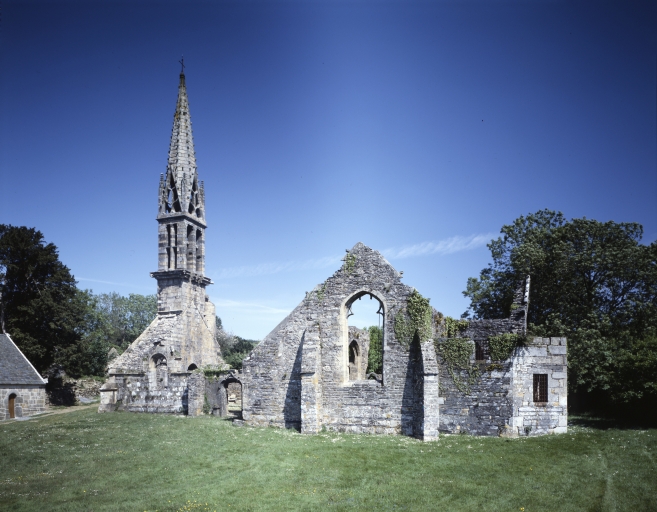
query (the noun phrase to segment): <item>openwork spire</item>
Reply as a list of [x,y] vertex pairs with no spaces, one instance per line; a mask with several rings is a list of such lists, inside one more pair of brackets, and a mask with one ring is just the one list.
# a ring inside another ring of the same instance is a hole
[[191,119],[185,81],[185,75],[181,71],[177,103],[175,112],[167,164],[167,173],[160,185],[160,214],[181,213],[187,213],[200,219],[204,217],[202,197],[199,193],[199,186],[191,123]]

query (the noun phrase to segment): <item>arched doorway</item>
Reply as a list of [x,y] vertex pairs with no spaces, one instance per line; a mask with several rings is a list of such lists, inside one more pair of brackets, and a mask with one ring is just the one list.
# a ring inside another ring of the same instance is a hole
[[13,393],[9,395],[8,400],[8,408],[9,418],[15,418],[15,403],[17,395]]

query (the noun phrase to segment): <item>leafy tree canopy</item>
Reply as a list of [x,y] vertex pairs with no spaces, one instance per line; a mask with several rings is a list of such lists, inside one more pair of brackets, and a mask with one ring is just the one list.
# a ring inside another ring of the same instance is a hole
[[[616,401],[624,402],[647,396],[656,396],[657,368],[655,364],[655,337],[657,333],[657,244],[646,245],[640,244],[643,234],[642,226],[636,223],[600,222],[584,218],[568,220],[559,212],[542,210],[533,214],[519,217],[512,224],[503,226],[500,237],[489,244],[493,262],[475,278],[469,278],[464,295],[471,300],[470,309],[463,315],[479,318],[501,318],[509,315],[515,286],[526,275],[531,275],[531,282],[528,318],[531,330],[538,335],[565,335],[569,337],[569,376],[571,384],[588,391],[601,391]],[[638,353],[643,363],[641,377],[633,378],[630,365]],[[654,369],[652,379],[644,377]]]
[[225,362],[233,368],[237,369],[241,369],[243,360],[255,347],[260,342],[257,340],[249,340],[235,335],[224,330],[221,319],[217,315],[216,320],[216,338],[221,350],[222,356]]
[[73,354],[80,352],[79,348],[85,313],[85,297],[78,293],[75,281],[68,268],[59,261],[57,249],[54,244],[45,242],[42,233],[32,228],[0,225],[0,317],[4,319],[4,328],[41,374],[53,363],[65,363]]

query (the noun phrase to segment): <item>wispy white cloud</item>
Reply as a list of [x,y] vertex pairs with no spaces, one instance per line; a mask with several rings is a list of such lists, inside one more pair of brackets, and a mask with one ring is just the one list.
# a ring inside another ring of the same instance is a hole
[[[467,236],[456,236],[434,242],[429,241],[407,246],[395,247],[386,249],[381,253],[388,259],[399,259],[436,254],[443,255],[474,249],[483,246],[497,235],[488,233],[489,234],[478,234]],[[224,268],[213,274],[213,278],[217,280],[239,277],[250,277],[311,269],[319,269],[339,265],[342,256],[328,256],[323,258],[300,261],[265,263],[255,265]]]
[[268,314],[280,316],[281,315],[286,315],[290,313],[291,309],[283,309],[256,303],[239,301],[227,299],[217,298],[213,296],[211,299],[217,308],[234,312],[247,313]]
[[441,255],[452,254],[458,252],[470,250],[483,246],[497,235],[489,233],[487,234],[479,234],[467,236],[456,236],[435,242],[424,242],[412,245],[385,249],[382,253],[386,258],[393,259],[401,259],[411,257],[423,256],[436,254]]
[[82,277],[75,277],[76,281],[90,282],[93,283],[107,284],[117,286],[134,288],[143,289],[143,286],[137,286],[133,284],[116,282],[95,279]]
[[213,277],[218,280],[222,279],[238,277],[250,277],[262,275],[269,275],[278,273],[320,268],[326,268],[340,263],[340,256],[331,256],[312,260],[271,263],[265,263],[249,266],[231,267],[222,269]]

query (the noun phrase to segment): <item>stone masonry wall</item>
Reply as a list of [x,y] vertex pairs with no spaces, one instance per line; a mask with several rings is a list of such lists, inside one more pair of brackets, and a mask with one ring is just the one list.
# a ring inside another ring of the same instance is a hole
[[[425,361],[427,367],[412,363],[408,348],[401,345],[394,336],[394,315],[405,306],[413,288],[401,283],[401,275],[377,252],[359,243],[345,256],[345,264],[331,277],[310,292],[298,307],[266,337],[243,362],[243,413],[246,423],[296,428],[309,433],[316,432],[323,428],[345,432],[400,433],[421,437],[424,431],[418,424],[418,415],[423,418],[439,414],[436,409],[427,411],[418,406],[418,388],[426,373],[437,378],[438,370],[435,362]],[[348,316],[351,304],[363,295],[371,295],[382,304],[384,313],[383,326],[383,383],[373,380],[349,380],[349,346]],[[422,351],[418,348],[418,357],[422,359]]]
[[16,417],[26,417],[42,413],[46,411],[46,400],[45,385],[24,385],[20,386],[4,385],[0,385],[0,420],[9,419],[9,409],[8,407],[9,397],[12,393],[16,395],[14,409]]
[[[567,429],[567,342],[566,338],[535,338],[525,347],[517,348],[512,359],[513,364],[511,375],[512,380],[511,389],[513,397],[513,415],[509,422],[512,435],[536,435],[554,433],[565,433]],[[547,375],[548,385],[547,402],[534,402],[533,390],[534,384],[533,380],[535,374],[542,374]]]

